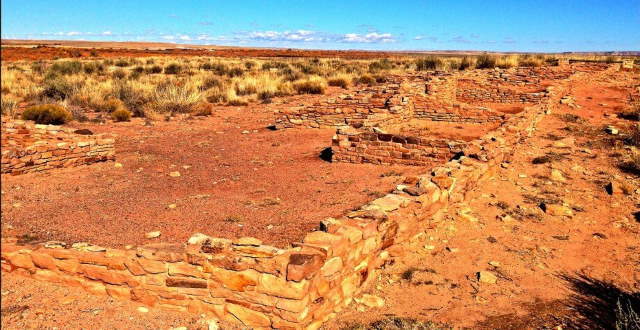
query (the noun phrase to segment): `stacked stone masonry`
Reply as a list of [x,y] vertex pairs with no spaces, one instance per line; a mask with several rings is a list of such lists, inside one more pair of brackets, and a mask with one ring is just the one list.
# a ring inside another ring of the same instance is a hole
[[377,132],[356,132],[346,129],[338,129],[333,139],[333,160],[339,162],[362,163],[370,163],[383,165],[398,164],[422,166],[427,166],[446,162],[454,155],[462,151],[466,143],[462,141],[443,139],[424,138]]
[[317,329],[327,320],[335,316],[358,295],[369,288],[376,276],[377,269],[388,259],[387,247],[411,238],[425,230],[430,219],[445,212],[448,205],[467,200],[468,192],[477,188],[485,180],[494,176],[496,170],[534,130],[551,105],[557,103],[566,93],[566,84],[558,81],[549,91],[549,97],[542,103],[527,108],[522,112],[509,118],[496,130],[463,146],[460,156],[417,177],[409,184],[338,218],[328,218],[320,223],[319,230],[306,235],[301,243],[293,243],[291,248],[281,249],[265,245],[255,238],[243,238],[233,241],[196,234],[184,245],[152,245],[125,250],[104,248],[83,243],[68,245],[58,242],[29,243],[10,238],[2,238],[1,258],[3,271],[13,271],[38,279],[82,287],[95,294],[106,294],[119,299],[129,299],[153,306],[205,314],[256,329],[278,328],[283,329]]
[[115,159],[114,138],[101,135],[85,135],[75,134],[73,129],[65,128],[54,125],[39,125],[19,120],[10,120],[3,118],[1,132],[2,136],[1,144],[2,148],[1,169],[2,174],[8,173],[13,175],[50,170],[55,168],[70,167]]

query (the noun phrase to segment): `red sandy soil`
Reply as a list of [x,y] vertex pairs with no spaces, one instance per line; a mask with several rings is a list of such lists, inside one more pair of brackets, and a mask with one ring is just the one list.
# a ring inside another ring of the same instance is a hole
[[[635,123],[612,116],[624,107],[631,87],[640,85],[638,75],[620,73],[597,79],[577,79],[570,84],[579,109],[559,105],[539,124],[534,136],[518,148],[510,163],[499,171],[495,178],[473,193],[469,203],[452,209],[434,220],[426,232],[407,243],[390,248],[392,259],[370,293],[386,299],[385,307],[367,310],[363,305],[353,304],[328,325],[328,329],[340,328],[348,324],[365,324],[394,315],[438,322],[454,326],[489,329],[582,328],[614,328],[616,301],[625,297],[640,307],[640,223],[633,213],[638,211],[640,179],[635,175],[622,172],[617,166],[621,160],[608,141],[614,137],[603,132],[604,125],[613,125],[628,133]],[[538,206],[541,201],[555,199],[567,203],[573,210],[574,216],[565,217],[546,214]],[[632,186],[630,194],[609,195],[603,187],[613,179],[620,180]],[[561,154],[564,159],[533,166],[532,159],[550,152]],[[497,284],[482,283],[477,278],[478,271],[488,271],[497,276]],[[553,180],[550,174],[552,168],[560,170],[567,181]],[[567,120],[567,113],[584,118],[576,123]]]
[[[97,133],[116,133],[116,161],[124,166],[116,169],[113,162],[18,176],[2,175],[2,223],[5,229],[12,225],[16,233],[43,240],[82,241],[109,246],[150,243],[144,236],[146,232],[161,231],[160,241],[184,243],[193,233],[200,232],[217,237],[236,238],[250,235],[280,247],[300,239],[308,232],[317,228],[319,221],[327,217],[336,216],[392,190],[402,179],[398,174],[414,174],[422,172],[416,167],[362,165],[327,162],[319,158],[321,151],[330,145],[335,129],[293,129],[274,131],[265,128],[274,122],[273,112],[262,105],[249,107],[221,107],[214,116],[189,120],[159,121],[148,127],[140,118],[129,123],[105,124],[73,124],[79,128],[87,128]],[[180,177],[168,176],[178,170]],[[282,105],[272,104],[269,109]]]
[[489,123],[477,124],[461,123],[439,122],[435,122],[423,120],[414,120],[409,123],[410,127],[393,127],[386,129],[389,133],[410,136],[415,136],[427,138],[445,139],[471,141],[479,138],[498,127],[500,123]]
[[308,50],[288,49],[246,48],[226,48],[206,49],[202,48],[192,49],[167,48],[161,49],[112,48],[104,48],[54,47],[49,46],[29,47],[3,46],[1,50],[2,61],[34,60],[48,60],[62,58],[101,58],[124,57],[177,56],[206,56],[240,58],[273,57],[302,57],[325,58],[366,59],[371,59],[407,55],[397,53],[357,51]]

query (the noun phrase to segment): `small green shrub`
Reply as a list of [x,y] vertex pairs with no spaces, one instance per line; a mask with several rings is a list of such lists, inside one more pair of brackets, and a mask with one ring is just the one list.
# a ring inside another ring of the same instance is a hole
[[52,65],[49,69],[49,73],[54,74],[68,75],[80,73],[82,69],[82,64],[78,61],[64,61],[62,62],[57,62]]
[[100,73],[104,71],[104,67],[102,64],[94,62],[88,62],[83,65],[83,72],[87,74]]
[[204,102],[203,102],[196,104],[192,112],[194,116],[208,116],[212,114],[213,112],[213,104]]
[[371,62],[368,66],[369,71],[373,73],[377,72],[381,70],[389,70],[393,68],[393,63],[387,59],[386,58],[377,61]]
[[248,104],[249,103],[241,99],[237,98],[235,99],[229,100],[227,103],[227,105],[234,106],[247,106]]
[[73,86],[62,76],[53,75],[49,75],[45,77],[43,89],[40,94],[41,98],[48,99],[60,100],[64,100],[68,98],[73,94],[74,90]]
[[39,124],[48,124],[59,125],[63,124],[72,119],[72,114],[62,106],[55,104],[44,104],[33,106],[28,108],[23,112],[22,117],[25,120],[32,120]]
[[116,122],[130,121],[131,116],[131,112],[123,108],[121,108],[111,113],[111,118]]
[[164,68],[164,73],[167,74],[178,74],[182,71],[182,67],[179,64],[175,63],[171,63]]

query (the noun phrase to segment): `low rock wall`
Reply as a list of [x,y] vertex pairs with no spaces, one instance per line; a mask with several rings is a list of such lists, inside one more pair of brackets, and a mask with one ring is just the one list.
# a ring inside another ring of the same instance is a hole
[[450,159],[457,153],[461,152],[466,144],[464,141],[456,141],[445,139],[424,138],[385,133],[369,132],[355,132],[345,129],[338,129],[333,139],[333,161],[339,162],[362,163],[370,163],[384,165],[397,164],[426,166],[444,163]]
[[3,119],[1,132],[2,136],[1,144],[2,148],[1,169],[2,174],[8,173],[14,175],[32,172],[39,172],[59,168],[76,166],[115,159],[114,138],[103,135],[85,135],[75,134],[74,130],[54,125],[39,125],[19,120],[11,121]]

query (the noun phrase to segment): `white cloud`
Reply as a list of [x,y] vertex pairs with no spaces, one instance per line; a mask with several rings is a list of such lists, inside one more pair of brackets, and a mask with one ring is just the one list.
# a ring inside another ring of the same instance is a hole
[[423,35],[420,35],[416,36],[412,39],[415,40],[423,40],[424,38],[424,36]]
[[171,35],[162,35],[161,38],[165,40],[174,40],[175,38],[175,36]]
[[69,36],[75,36],[82,35],[83,33],[76,31],[69,31],[71,32],[67,32],[66,35]]
[[104,31],[100,34],[104,36],[109,36],[113,35],[112,31],[106,30],[108,31]]
[[179,35],[178,38],[179,40],[186,41],[190,41],[191,39],[191,37],[187,35]]
[[374,32],[366,34],[360,34],[352,33],[344,34],[340,41],[348,43],[383,43],[394,42],[396,41],[392,34],[388,33],[381,33]]

